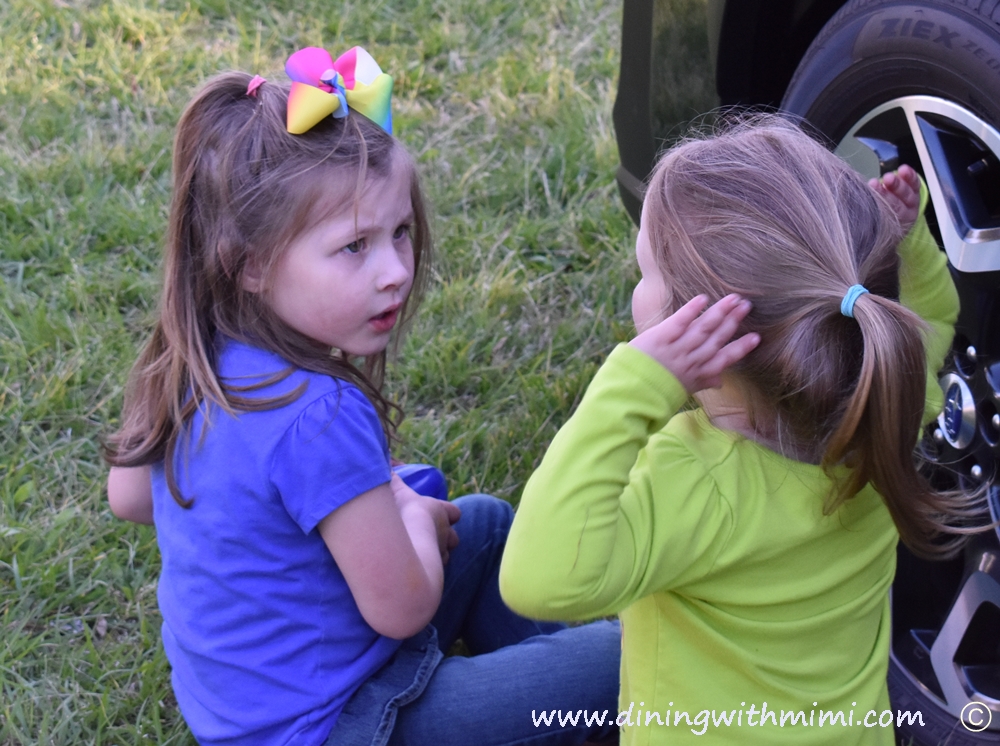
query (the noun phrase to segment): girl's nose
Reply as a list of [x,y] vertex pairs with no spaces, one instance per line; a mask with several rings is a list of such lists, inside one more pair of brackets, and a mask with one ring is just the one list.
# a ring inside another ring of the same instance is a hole
[[390,289],[406,285],[412,278],[412,271],[413,263],[412,248],[408,247],[402,250],[392,245],[386,247],[380,252],[381,258],[377,280],[379,289]]

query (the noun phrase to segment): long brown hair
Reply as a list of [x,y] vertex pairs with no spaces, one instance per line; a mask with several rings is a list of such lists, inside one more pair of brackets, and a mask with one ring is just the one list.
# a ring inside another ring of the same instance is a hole
[[244,395],[276,381],[281,375],[255,387],[233,387],[219,380],[216,367],[216,339],[220,335],[268,349],[298,368],[333,376],[356,384],[375,406],[388,439],[392,440],[402,411],[381,394],[387,352],[365,358],[360,365],[284,325],[258,293],[243,288],[248,269],[262,276],[264,285],[279,256],[292,240],[343,201],[358,198],[371,178],[388,178],[395,163],[405,163],[415,219],[412,228],[415,281],[400,314],[402,330],[409,322],[425,287],[432,246],[417,170],[401,145],[374,123],[354,113],[343,119],[326,118],[302,136],[287,133],[285,122],[289,86],[267,82],[248,97],[249,74],[232,72],[213,77],[199,90],[183,112],[176,131],[173,161],[174,184],[165,251],[163,284],[157,324],[133,368],[127,385],[120,429],[107,439],[104,456],[114,466],[140,466],[164,460],[170,490],[179,504],[191,504],[180,495],[172,472],[173,455],[181,428],[197,409],[217,406],[228,412],[277,407],[297,397],[300,391],[268,401]]
[[[837,480],[825,510],[830,513],[870,482],[882,497],[905,543],[920,555],[938,557],[956,553],[981,511],[975,496],[935,491],[917,469],[913,449],[919,438],[926,394],[925,322],[899,303],[899,259],[896,249],[903,232],[890,207],[847,165],[789,121],[769,114],[729,124],[713,137],[686,142],[667,152],[657,165],[646,192],[644,214],[650,243],[670,292],[667,314],[701,292],[716,300],[734,291],[751,300],[754,306],[738,334],[758,332],[761,344],[727,374],[746,404],[750,424],[763,441],[779,444],[779,449],[797,459],[820,464],[833,478],[842,463],[852,468]],[[858,283],[871,291],[856,300],[853,319],[843,315],[839,307],[847,289]]]

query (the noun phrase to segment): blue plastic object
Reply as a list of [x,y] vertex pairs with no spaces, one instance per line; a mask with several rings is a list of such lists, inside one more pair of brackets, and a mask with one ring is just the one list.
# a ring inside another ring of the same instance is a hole
[[394,472],[412,489],[419,494],[448,501],[448,490],[445,475],[437,468],[427,464],[403,464],[392,468]]

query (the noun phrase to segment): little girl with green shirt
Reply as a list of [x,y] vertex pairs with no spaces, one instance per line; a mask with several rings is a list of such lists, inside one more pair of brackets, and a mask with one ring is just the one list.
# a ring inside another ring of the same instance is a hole
[[958,551],[982,505],[966,495],[936,492],[915,469],[912,448],[943,400],[935,378],[951,342],[959,304],[945,261],[922,216],[926,195],[915,172],[907,166],[871,185],[798,127],[777,117],[763,117],[673,148],[659,161],[647,187],[636,251],[642,277],[632,297],[637,337],[612,352],[526,486],[506,547],[499,581],[508,606],[534,618],[579,619],[620,614],[623,634],[619,723],[624,744],[726,743],[743,744],[893,744],[893,730],[879,718],[889,707],[886,680],[890,639],[889,589],[894,575],[898,539],[922,556],[948,556]]

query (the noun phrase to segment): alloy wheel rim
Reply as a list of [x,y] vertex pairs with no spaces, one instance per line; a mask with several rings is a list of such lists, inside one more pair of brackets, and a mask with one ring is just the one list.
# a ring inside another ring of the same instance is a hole
[[935,96],[914,95],[897,98],[880,105],[861,118],[841,141],[835,152],[866,177],[880,176],[880,166],[886,166],[885,154],[873,151],[870,140],[892,143],[891,137],[908,139],[915,149],[934,205],[942,240],[952,266],[963,272],[1000,271],[1000,195],[995,194],[991,184],[1000,183],[1000,132],[963,106]]

